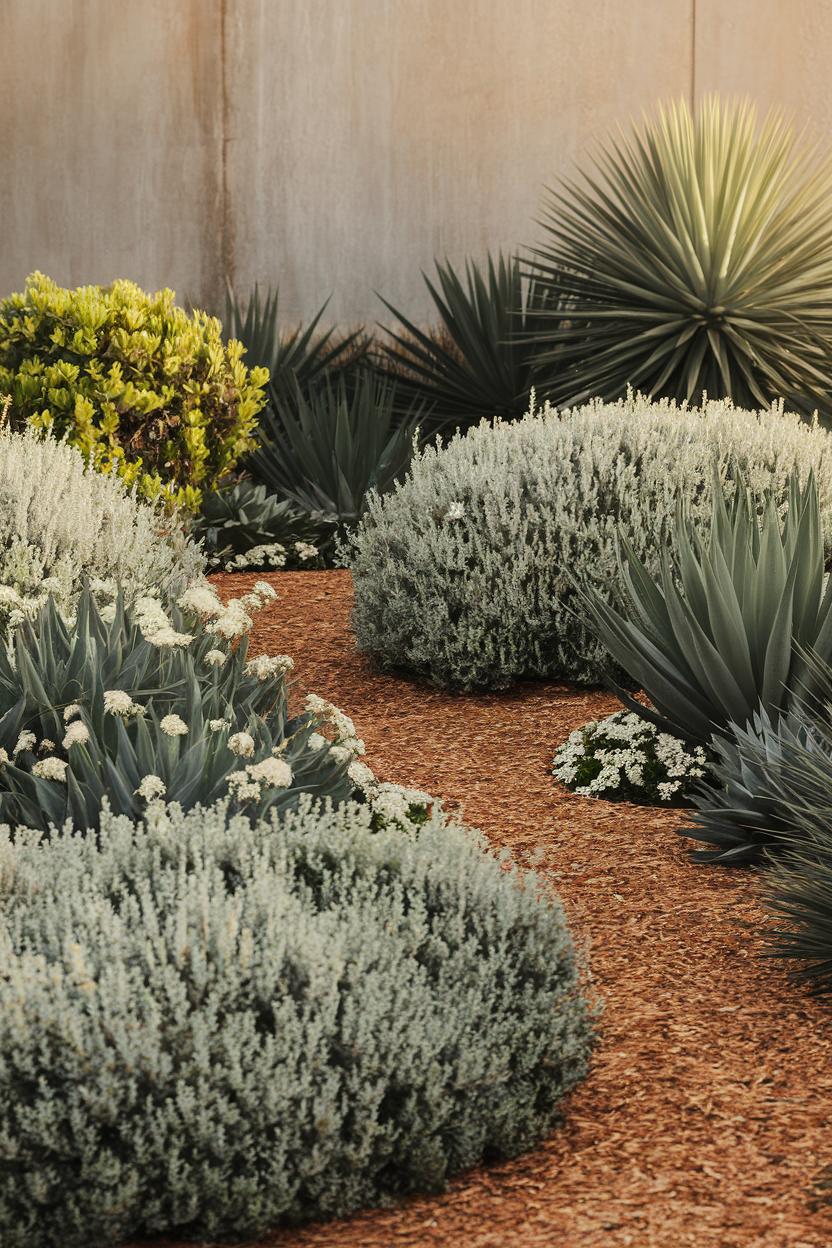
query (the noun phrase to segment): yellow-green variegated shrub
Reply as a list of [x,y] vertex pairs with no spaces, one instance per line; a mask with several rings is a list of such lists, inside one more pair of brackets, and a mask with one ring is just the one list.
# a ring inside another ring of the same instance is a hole
[[17,418],[68,440],[101,472],[117,474],[144,495],[195,509],[204,489],[211,489],[252,446],[257,416],[266,400],[267,369],[246,367],[240,342],[223,342],[220,322],[199,310],[190,315],[176,304],[172,290],[148,294],[131,281],[119,280],[106,287],[90,285],[71,290],[36,272],[28,277],[24,290],[0,301],[0,394],[10,393]]

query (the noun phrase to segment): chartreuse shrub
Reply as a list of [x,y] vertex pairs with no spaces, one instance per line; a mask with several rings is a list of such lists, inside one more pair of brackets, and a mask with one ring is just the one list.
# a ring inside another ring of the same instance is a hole
[[593,1022],[581,994],[575,954],[560,903],[533,875],[510,869],[474,836],[433,814],[415,835],[397,828],[374,831],[366,806],[323,807],[304,797],[295,812],[252,822],[220,805],[186,812],[156,804],[141,823],[104,814],[99,838],[0,831],[0,1219],[4,1248],[82,1248],[167,1232],[177,1238],[254,1237],[273,1225],[338,1215],[418,1190],[436,1191],[459,1169],[529,1148],[558,1122],[563,1096],[586,1072]]
[[313,694],[308,696],[305,711],[292,717],[287,710],[286,678],[293,665],[288,656],[248,656],[248,637],[253,613],[276,595],[266,582],[224,606],[205,582],[192,586],[167,611],[156,598],[142,598],[128,611],[120,598],[107,619],[88,592],[81,597],[75,622],[66,623],[51,600],[34,621],[19,625],[10,650],[0,649],[0,817],[12,824],[46,829],[69,820],[79,829],[97,829],[105,801],[113,812],[139,819],[150,801],[163,797],[185,808],[227,797],[233,808],[255,815],[294,806],[302,792],[339,801],[358,796],[386,818],[419,822],[432,800],[426,795],[379,783],[358,757],[365,749],[350,718]]
[[793,693],[811,694],[814,683],[805,651],[811,648],[822,660],[832,659],[832,581],[825,577],[822,518],[813,474],[802,487],[796,471],[788,481],[786,516],[781,522],[776,495],[754,496],[741,472],[730,505],[718,489],[714,489],[710,532],[705,536],[694,529],[684,499],[680,500],[670,548],[662,550],[658,575],[652,575],[624,533],[620,534],[626,606],[620,611],[595,587],[582,592],[582,600],[600,638],[630,678],[645,691],[652,705],[646,708],[622,692],[624,703],[662,729],[695,744],[707,745],[715,733],[744,728],[759,711],[775,719],[788,708]]
[[12,395],[14,417],[69,440],[97,470],[118,475],[144,495],[196,508],[205,489],[211,489],[252,445],[258,413],[265,402],[266,370],[243,364],[244,346],[235,340],[224,343],[220,322],[200,311],[189,314],[175,304],[173,291],[165,290],[150,296],[129,280],[68,290],[39,273],[30,275],[23,291],[0,301],[0,392]]
[[37,612],[51,594],[61,611],[71,615],[86,582],[103,608],[111,607],[120,586],[129,604],[147,593],[179,593],[202,572],[204,559],[196,544],[186,540],[173,520],[164,516],[158,508],[135,497],[117,477],[100,475],[86,466],[78,450],[32,430],[10,432],[7,422],[0,432],[0,632]]
[[802,138],[774,111],[758,127],[756,109],[748,102],[723,102],[714,96],[702,102],[693,116],[684,101],[665,107],[631,134],[612,139],[599,152],[592,172],[552,193],[545,214],[546,235],[533,253],[532,271],[541,289],[564,302],[564,317],[556,326],[543,320],[534,332],[542,386],[553,402],[575,404],[596,396],[616,400],[631,386],[651,395],[693,400],[704,392],[755,408],[785,397],[788,406],[810,413],[816,406],[828,414],[832,381],[832,158]]
[[402,668],[443,686],[503,688],[520,677],[543,677],[595,684],[606,675],[610,653],[579,614],[575,579],[609,593],[620,603],[623,590],[618,554],[620,531],[651,575],[658,573],[681,493],[685,497],[689,523],[702,534],[710,528],[715,475],[728,496],[739,471],[756,491],[770,489],[778,505],[787,502],[791,469],[815,473],[827,548],[832,532],[832,446],[827,433],[775,409],[746,413],[720,401],[695,410],[632,396],[616,404],[595,403],[562,414],[547,406],[516,423],[482,424],[442,448],[433,445],[414,457],[407,480],[384,497],[370,496],[367,511],[353,539],[351,564],[356,594],[354,625],[359,645],[385,666]]

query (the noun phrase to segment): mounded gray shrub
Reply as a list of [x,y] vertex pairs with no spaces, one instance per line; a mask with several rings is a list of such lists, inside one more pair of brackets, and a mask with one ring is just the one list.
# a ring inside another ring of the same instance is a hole
[[770,487],[785,504],[789,474],[796,465],[804,479],[811,466],[817,477],[827,545],[832,534],[832,444],[827,433],[775,408],[762,412],[739,411],[726,402],[711,402],[696,410],[634,396],[614,404],[593,403],[561,414],[547,406],[516,423],[484,423],[441,448],[430,447],[414,458],[407,480],[391,493],[374,498],[354,537],[351,564],[355,588],[354,627],[359,645],[385,667],[406,669],[440,686],[502,688],[525,676],[593,683],[602,680],[608,655],[577,614],[572,575],[615,594],[618,572],[616,536],[620,525],[652,572],[658,570],[658,553],[667,536],[679,492],[684,494],[693,524],[710,525],[713,468],[716,463],[730,495],[733,472],[740,466],[756,492]]
[[581,996],[573,947],[560,905],[532,875],[510,870],[475,837],[432,816],[416,836],[389,828],[373,834],[367,807],[320,808],[305,797],[296,812],[254,824],[220,806],[187,812],[157,804],[138,827],[124,817],[104,816],[99,838],[0,830],[0,1240],[5,1248],[94,1248],[134,1236],[168,1233],[177,1237],[253,1236],[275,1223],[335,1215],[417,1189],[437,1189],[455,1170],[530,1147],[557,1121],[561,1096],[585,1074],[591,1039],[591,1014]]

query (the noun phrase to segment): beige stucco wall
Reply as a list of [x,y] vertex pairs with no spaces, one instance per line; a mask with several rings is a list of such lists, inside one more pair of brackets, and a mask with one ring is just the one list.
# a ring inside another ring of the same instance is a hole
[[182,294],[215,303],[227,271],[242,292],[254,282],[279,283],[284,317],[308,314],[331,292],[330,317],[346,323],[383,316],[376,289],[418,318],[428,314],[420,273],[437,255],[454,259],[534,242],[542,187],[568,172],[594,139],[662,98],[721,89],[784,104],[824,132],[832,120],[832,4],[827,0],[253,0],[0,0],[0,113],[5,123],[0,152],[0,293],[16,288],[35,266],[69,284],[131,276],[146,286],[172,285]]

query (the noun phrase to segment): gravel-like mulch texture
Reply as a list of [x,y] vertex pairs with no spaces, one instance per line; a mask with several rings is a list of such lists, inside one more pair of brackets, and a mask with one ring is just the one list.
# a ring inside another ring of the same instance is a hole
[[[349,627],[351,583],[347,572],[282,573],[269,577],[281,599],[258,617],[254,649],[294,655],[299,688],[326,696],[353,716],[378,776],[429,790],[525,862],[536,856],[562,896],[577,940],[588,946],[594,978],[606,1005],[593,1070],[566,1103],[566,1123],[537,1150],[514,1161],[457,1178],[447,1194],[267,1238],[272,1248],[388,1248],[392,1245],[440,1245],[467,1248],[820,1248],[832,1246],[832,1208],[812,1209],[812,1182],[832,1160],[832,1009],[791,985],[778,964],[760,960],[762,914],[753,873],[691,864],[686,841],[675,833],[685,814],[575,797],[550,777],[552,748],[581,723],[616,709],[612,697],[551,684],[526,684],[505,695],[453,696],[375,671],[356,651]],[[222,595],[238,594],[256,577],[218,577]]]

